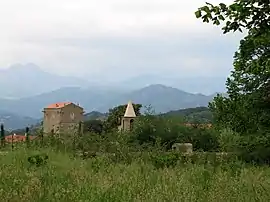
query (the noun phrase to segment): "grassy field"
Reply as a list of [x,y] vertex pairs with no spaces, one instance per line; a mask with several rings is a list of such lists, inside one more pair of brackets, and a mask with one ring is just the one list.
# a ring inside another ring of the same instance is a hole
[[50,151],[39,151],[47,153],[49,157],[48,164],[38,167],[32,165],[26,160],[29,156],[38,152],[34,151],[17,150],[12,152],[4,153],[0,154],[0,200],[13,202],[24,201],[62,201],[66,202],[71,201],[75,202],[80,201],[151,201],[155,202],[160,201],[216,201],[214,202],[229,201],[245,202],[252,201],[268,201],[270,197],[270,169],[266,167],[257,167],[237,165],[226,165],[215,167],[208,165],[200,165],[188,164],[184,166],[179,165],[174,168],[157,169],[149,162],[144,162],[139,160],[134,160],[131,164],[127,165],[119,163],[113,163],[106,159],[101,157],[94,159],[83,160],[79,158],[73,158],[67,154]]

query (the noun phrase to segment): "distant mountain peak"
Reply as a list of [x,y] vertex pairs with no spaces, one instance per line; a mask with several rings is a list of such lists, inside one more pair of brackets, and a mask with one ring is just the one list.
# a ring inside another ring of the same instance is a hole
[[1,98],[11,97],[12,98],[16,98],[27,97],[37,95],[55,90],[64,87],[68,87],[72,86],[76,87],[78,86],[83,87],[88,86],[89,82],[81,79],[82,78],[71,77],[67,77],[51,73],[46,71],[45,66],[44,69],[33,63],[29,63],[21,64],[23,63],[19,63],[12,65],[8,68],[0,71],[0,84]]
[[18,63],[13,65],[12,65],[7,69],[6,70],[6,71],[11,73],[13,74],[17,74],[21,72],[26,73],[39,73],[43,74],[47,72],[44,71],[38,66],[33,63],[22,64]]
[[151,87],[164,88],[172,88],[170,87],[169,87],[163,84],[152,84],[145,87]]
[[[0,100],[0,109],[6,110],[12,113],[17,113],[21,115],[39,118],[42,114],[41,111],[43,107],[50,103],[62,101],[67,101],[78,102],[87,111],[92,111],[107,112],[111,108],[127,102],[128,100],[132,100],[135,103],[139,103],[146,107],[149,106],[153,107],[156,113],[162,113],[174,110],[199,106],[207,106],[210,100],[211,102],[213,97],[205,96],[200,96],[163,85],[155,84],[144,88],[129,92],[122,93],[114,92],[111,93],[103,90],[82,89],[77,87],[65,87],[60,89],[30,97],[16,100]],[[92,114],[88,114],[87,116],[92,116]]]
[[168,89],[174,89],[179,90],[179,89],[164,85],[165,84],[152,84],[147,86],[141,89],[145,89],[152,88],[163,90]]
[[37,65],[33,63],[28,63],[23,66],[26,68],[32,70],[37,70],[42,71],[42,69]]
[[188,93],[184,91],[177,88],[172,87],[161,84],[152,84],[150,85],[140,89],[139,91],[152,92],[152,91],[159,92],[165,92],[163,91],[170,92],[175,92]]

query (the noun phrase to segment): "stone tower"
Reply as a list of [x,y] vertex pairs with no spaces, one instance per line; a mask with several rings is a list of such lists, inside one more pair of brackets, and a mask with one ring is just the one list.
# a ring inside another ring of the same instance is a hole
[[130,131],[132,129],[134,120],[136,118],[136,114],[131,101],[129,101],[124,115],[121,121],[121,123],[120,130],[125,131]]

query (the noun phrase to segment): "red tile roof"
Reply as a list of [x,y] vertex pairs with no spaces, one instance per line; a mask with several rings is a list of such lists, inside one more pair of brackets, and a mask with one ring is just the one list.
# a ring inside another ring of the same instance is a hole
[[46,108],[52,108],[50,109],[55,108],[62,108],[67,105],[71,104],[73,102],[56,102],[58,103],[54,103],[47,106]]
[[[26,136],[24,135],[13,135],[13,142],[22,142],[26,141]],[[12,141],[12,135],[7,136],[5,137],[5,141],[11,143]],[[32,140],[37,137],[33,136],[29,136],[29,139]]]

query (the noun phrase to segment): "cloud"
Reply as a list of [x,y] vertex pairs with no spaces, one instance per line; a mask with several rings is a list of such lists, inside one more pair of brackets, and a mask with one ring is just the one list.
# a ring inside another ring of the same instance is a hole
[[[1,12],[0,16],[6,28],[12,31],[19,31],[21,36],[29,36],[37,34],[42,35],[46,37],[51,34],[67,36],[78,35],[108,34],[109,31],[113,35],[122,35],[129,34],[139,35],[152,30],[157,30],[165,32],[182,29],[180,25],[194,29],[201,29],[197,25],[202,24],[194,18],[194,12],[200,3],[182,2],[175,0],[132,0],[128,1],[124,0],[95,0],[91,1],[85,0],[59,0],[55,1],[51,0],[26,0],[22,1],[16,0],[10,0],[8,1],[1,1],[0,6]],[[13,33],[17,36],[16,32]]]
[[[161,74],[198,75],[223,75],[228,73],[231,68],[233,53],[240,37],[232,35],[223,36],[218,28],[211,25],[204,24],[194,16],[194,11],[205,3],[201,0],[193,1],[165,0],[95,0],[91,1],[87,0],[38,0],[9,0],[0,2],[0,25],[1,29],[0,36],[0,55],[0,66],[5,67],[12,63],[23,62],[34,62],[46,70],[62,74],[85,76],[92,78],[103,77],[108,80],[123,78],[129,75],[136,75],[155,71]],[[231,1],[225,0],[225,4]],[[216,0],[211,2],[218,3]]]

